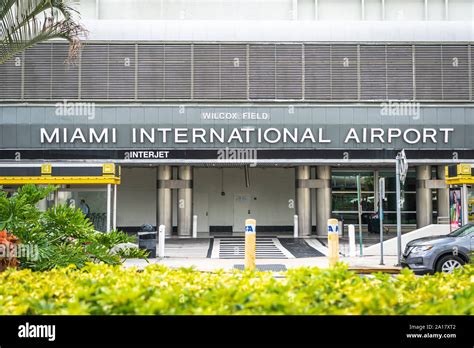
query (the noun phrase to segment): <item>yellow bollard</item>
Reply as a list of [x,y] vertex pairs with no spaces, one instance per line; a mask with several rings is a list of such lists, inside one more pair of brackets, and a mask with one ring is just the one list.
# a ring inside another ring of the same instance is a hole
[[328,252],[329,266],[332,267],[338,262],[339,258],[339,225],[337,219],[328,219]]
[[245,270],[255,270],[256,250],[256,219],[246,219],[245,222]]

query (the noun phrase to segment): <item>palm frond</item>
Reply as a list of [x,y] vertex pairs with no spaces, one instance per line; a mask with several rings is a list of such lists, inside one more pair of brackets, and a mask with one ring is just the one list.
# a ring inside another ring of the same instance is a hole
[[81,37],[85,35],[86,31],[83,26],[76,21],[74,16],[78,12],[66,4],[65,0],[0,0],[0,65],[24,50],[38,43],[53,39],[66,39],[69,43],[69,54],[68,61],[73,62],[77,57],[81,47]]

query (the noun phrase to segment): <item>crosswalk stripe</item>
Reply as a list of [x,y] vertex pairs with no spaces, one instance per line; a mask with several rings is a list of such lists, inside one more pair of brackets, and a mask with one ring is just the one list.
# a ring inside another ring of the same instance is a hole
[[[211,253],[211,258],[232,259],[243,259],[245,252],[245,241],[244,237],[239,237],[227,238],[224,237],[220,238],[214,238],[213,249]],[[294,258],[294,256],[285,248],[280,243],[277,238],[268,238],[265,237],[256,239],[256,258],[265,258],[272,259],[270,258],[281,259]]]

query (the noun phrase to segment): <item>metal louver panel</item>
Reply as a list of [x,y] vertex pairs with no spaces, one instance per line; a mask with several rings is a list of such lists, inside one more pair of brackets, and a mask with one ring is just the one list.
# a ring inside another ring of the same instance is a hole
[[358,89],[357,66],[357,46],[353,45],[332,45],[331,48],[332,95],[332,99],[353,100],[358,99]]
[[442,100],[442,74],[441,53],[441,49],[440,45],[416,45],[415,50],[415,66],[416,88],[416,99],[421,100]]
[[164,99],[164,45],[153,45],[138,45],[138,99]]
[[221,44],[220,47],[220,77],[221,99],[247,99],[247,50],[246,45]]
[[323,100],[331,98],[331,77],[330,54],[330,45],[305,45],[305,99],[310,99]]
[[302,45],[276,45],[276,99],[302,99],[302,85],[303,81],[302,76]]
[[469,100],[469,71],[468,50],[467,46],[442,45],[443,75],[443,99],[448,100]]
[[85,45],[85,46],[82,52],[81,63],[82,64],[81,69],[81,99],[108,99],[108,45],[93,44]]
[[51,97],[52,61],[52,44],[40,44],[30,48],[25,51],[25,98],[34,99],[50,99]]
[[220,99],[220,54],[219,45],[194,44],[194,99]]
[[66,60],[67,60],[69,48],[67,44],[53,44],[52,85],[52,98],[55,99],[67,98],[76,99],[78,98],[78,65],[68,64]]
[[20,54],[7,61],[3,64],[0,64],[0,99],[21,99],[21,89],[22,67],[24,63]]
[[275,99],[276,95],[275,74],[276,76],[275,59],[275,44],[261,44],[257,45],[249,45],[249,99]]
[[191,45],[187,44],[183,44],[181,45],[178,44],[174,45],[165,45],[165,99],[191,99]]
[[474,98],[474,48],[472,44],[468,47],[470,47],[470,55],[471,67],[470,71],[471,75],[470,88],[470,97],[472,101]]
[[387,45],[387,95],[388,99],[403,100],[409,100],[413,99],[413,84],[412,47],[410,46]]
[[361,99],[367,100],[382,99],[387,99],[386,58],[386,48],[384,45],[370,46],[360,45],[360,71]]
[[474,49],[468,45],[459,43],[401,44],[360,44],[358,53],[356,44],[238,43],[142,43],[138,44],[120,43],[91,43],[84,46],[78,66],[65,64],[68,51],[68,44],[55,42],[35,45],[23,54],[0,65],[0,99],[27,100],[58,99],[145,100],[234,100],[238,101],[255,100],[298,100],[319,101],[327,100],[368,101],[385,99],[402,100],[469,100],[472,96],[472,86],[474,82]]
[[108,89],[109,93],[108,97],[111,99],[133,99],[135,96],[135,45],[122,45],[109,45],[109,70]]

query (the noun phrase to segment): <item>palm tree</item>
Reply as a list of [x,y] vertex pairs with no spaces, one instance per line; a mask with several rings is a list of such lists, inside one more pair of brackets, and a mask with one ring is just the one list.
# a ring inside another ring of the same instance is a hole
[[72,17],[78,12],[67,5],[65,0],[0,0],[0,65],[24,50],[38,43],[57,38],[61,38],[69,41],[69,61],[74,61],[78,54],[81,46],[80,37],[85,33],[85,29]]

